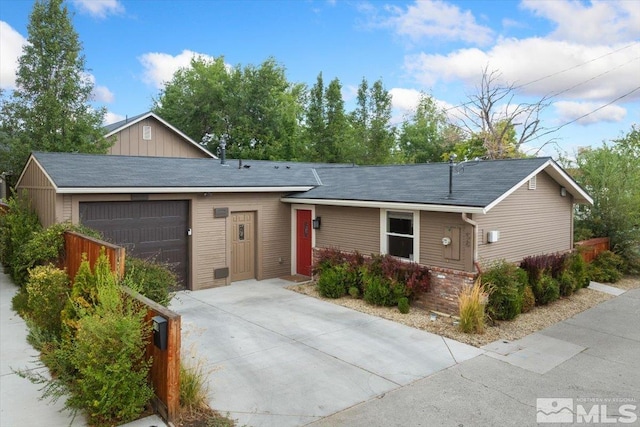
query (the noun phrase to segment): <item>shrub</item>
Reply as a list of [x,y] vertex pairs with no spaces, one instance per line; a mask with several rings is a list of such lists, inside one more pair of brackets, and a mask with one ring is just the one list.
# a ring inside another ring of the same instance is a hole
[[413,262],[408,263],[390,255],[373,255],[369,265],[369,269],[372,274],[381,276],[402,285],[404,295],[410,299],[414,298],[418,294],[428,290],[429,282],[429,270],[425,267]]
[[386,277],[381,276],[372,272],[369,272],[363,277],[364,287],[363,299],[370,304],[381,306],[397,306],[399,298],[405,297],[406,288],[403,284],[396,282]]
[[482,275],[482,280],[485,285],[490,286],[491,290],[487,306],[488,313],[492,319],[503,320],[509,320],[514,318],[521,313],[522,309],[524,294],[524,290],[526,283],[526,273],[515,265],[504,260],[501,260],[491,265]]
[[535,298],[534,294],[530,285],[526,285],[524,289],[523,298],[522,309],[522,313],[525,313],[530,311],[535,305]]
[[347,292],[346,278],[347,279],[347,264],[341,264],[329,268],[325,266],[321,274],[320,275],[316,285],[319,293],[324,297],[331,298],[342,298]]
[[580,250],[576,250],[569,256],[568,263],[568,271],[571,272],[574,283],[574,291],[589,286],[590,281],[589,266],[580,254]]
[[21,287],[12,299],[12,309],[17,313],[23,318],[27,316],[28,308],[28,295],[25,287]]
[[558,281],[545,272],[536,283],[531,286],[535,299],[537,305],[545,305],[559,298],[559,286]]
[[358,287],[356,286],[351,286],[348,291],[349,295],[353,298],[359,298],[360,296],[360,291]]
[[[74,342],[73,361],[78,373],[77,379],[72,388],[74,392],[70,399],[72,405],[86,409],[91,423],[97,425],[113,425],[114,421],[120,424],[136,419],[143,411],[153,395],[153,391],[147,382],[147,378],[150,364],[144,361],[145,336],[148,336],[148,330],[143,325],[144,313],[114,311],[108,309],[97,315],[88,316],[82,319]],[[120,304],[113,300],[110,304]]]
[[[33,234],[42,229],[37,216],[32,209],[29,201],[24,192],[8,201],[9,208],[7,213],[0,216],[0,259],[5,266],[13,267],[20,248],[22,246],[32,238]],[[13,278],[13,269],[10,268],[9,271]]]
[[127,257],[125,263],[125,271],[124,284],[125,284],[150,299],[164,306],[168,305],[170,301],[169,290],[177,288],[177,276],[167,266],[156,263],[150,260],[145,260],[132,257]]
[[402,297],[398,299],[398,309],[400,313],[405,314],[409,313],[410,309],[410,306],[409,301],[407,297]]
[[575,282],[572,274],[568,271],[563,272],[557,280],[559,287],[559,292],[560,296],[567,297],[573,294],[574,290]]
[[459,327],[462,332],[469,333],[483,333],[485,326],[484,317],[485,319],[485,303],[487,297],[480,279],[477,279],[473,286],[465,286],[458,296],[458,303],[460,320]]
[[58,339],[61,335],[61,313],[69,296],[69,279],[65,271],[57,268],[52,265],[46,266],[38,266],[30,270],[28,282],[26,286],[28,296],[27,315],[42,332]]
[[532,256],[524,258],[519,267],[526,271],[529,281],[532,285],[539,280],[544,274],[548,274],[552,277],[556,279],[560,277],[561,273],[567,269],[569,253],[556,253],[552,254],[548,254]]
[[622,275],[621,271],[625,261],[618,255],[610,251],[604,251],[596,256],[590,266],[589,271],[591,275],[591,279],[597,282],[614,283],[621,279]]
[[81,225],[74,225],[68,222],[53,225],[47,228],[32,233],[32,238],[17,249],[12,267],[13,271],[13,277],[17,284],[21,285],[26,282],[28,275],[28,270],[38,265],[45,265],[51,263],[55,265],[59,265],[61,260],[64,256],[64,235],[65,231],[75,231],[93,237],[100,238],[99,233]]

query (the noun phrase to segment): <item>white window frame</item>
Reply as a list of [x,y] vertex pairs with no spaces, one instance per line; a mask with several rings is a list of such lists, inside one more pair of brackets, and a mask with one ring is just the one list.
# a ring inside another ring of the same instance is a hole
[[147,125],[144,125],[143,128],[143,140],[149,141],[152,140],[152,130],[151,126]]
[[412,211],[396,209],[380,209],[380,254],[388,254],[388,235],[390,234],[387,230],[387,217],[389,212],[408,213],[413,214],[413,259],[409,259],[398,257],[396,258],[403,261],[420,263],[420,211]]

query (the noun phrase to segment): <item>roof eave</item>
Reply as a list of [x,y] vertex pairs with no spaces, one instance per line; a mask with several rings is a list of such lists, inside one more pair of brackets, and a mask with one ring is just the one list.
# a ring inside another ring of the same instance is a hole
[[58,187],[56,192],[59,194],[151,194],[174,193],[231,193],[238,192],[251,193],[255,192],[259,193],[276,192],[304,192],[314,187],[310,186],[266,186],[262,187],[252,186],[244,186],[240,187]]
[[486,209],[482,207],[450,205],[443,205],[419,203],[393,202],[356,200],[330,199],[297,198],[287,197],[282,197],[281,201],[287,203],[322,205],[334,206],[357,207],[373,208],[426,211],[439,212],[465,213],[476,214],[486,214]]

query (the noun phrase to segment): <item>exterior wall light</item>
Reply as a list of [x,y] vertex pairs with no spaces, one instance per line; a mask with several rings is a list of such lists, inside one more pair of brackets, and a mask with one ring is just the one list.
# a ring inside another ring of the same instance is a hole
[[316,218],[312,220],[312,225],[313,229],[320,229],[321,227],[321,217],[316,217]]

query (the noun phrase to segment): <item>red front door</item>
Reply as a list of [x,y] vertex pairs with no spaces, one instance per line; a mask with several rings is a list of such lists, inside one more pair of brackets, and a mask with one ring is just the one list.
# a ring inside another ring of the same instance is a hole
[[296,254],[296,273],[307,276],[311,276],[312,252],[312,240],[311,235],[312,231],[311,216],[311,210],[297,210],[296,243],[297,247]]

